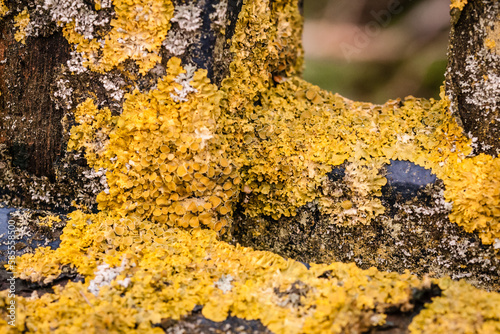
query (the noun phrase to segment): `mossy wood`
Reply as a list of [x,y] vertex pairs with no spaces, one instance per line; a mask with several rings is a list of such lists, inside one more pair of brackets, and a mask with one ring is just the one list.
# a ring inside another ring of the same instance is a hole
[[[303,63],[301,2],[296,0],[196,1],[144,0],[0,1],[0,120],[0,197],[7,204],[39,211],[17,211],[12,218],[26,236],[43,233],[62,240],[58,247],[26,247],[15,261],[20,286],[35,291],[30,298],[19,298],[15,331],[76,333],[82,330],[154,332],[181,330],[184,322],[196,322],[200,332],[218,322],[280,333],[383,331],[397,318],[403,332],[446,333],[458,327],[485,333],[500,331],[500,296],[477,289],[500,290],[500,173],[498,113],[499,95],[499,5],[494,1],[453,1],[449,67],[440,100],[405,97],[380,105],[351,101],[300,79]],[[10,304],[7,291],[2,291],[0,305]],[[54,285],[54,292],[41,295]]]

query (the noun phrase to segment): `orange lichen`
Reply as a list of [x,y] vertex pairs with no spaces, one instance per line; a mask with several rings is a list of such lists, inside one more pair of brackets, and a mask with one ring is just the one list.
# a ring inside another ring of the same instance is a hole
[[[53,251],[43,248],[35,255],[25,255],[19,259],[18,273],[25,279],[48,282],[59,273],[58,268],[70,265],[89,278],[85,283],[68,283],[65,288],[55,288],[55,293],[32,299],[18,298],[16,330],[44,333],[57,323],[57,330],[66,333],[82,330],[86,326],[109,331],[116,330],[131,332],[150,329],[163,318],[177,319],[191,311],[195,305],[203,305],[203,315],[215,321],[224,320],[229,314],[247,319],[259,319],[276,333],[283,333],[311,331],[313,324],[339,333],[350,326],[362,323],[367,327],[383,323],[385,307],[406,307],[411,297],[411,288],[425,287],[425,283],[413,276],[379,272],[374,268],[364,271],[351,264],[313,265],[309,271],[301,264],[292,260],[286,260],[277,255],[234,246],[218,241],[215,233],[207,230],[186,231],[132,219],[117,220],[102,213],[92,215],[74,211],[64,231],[61,247]],[[98,264],[103,262],[112,267],[122,266],[121,272],[109,286],[101,286],[96,297],[88,291],[92,276]],[[286,291],[297,279],[308,287],[308,293],[301,297],[299,305],[290,305],[272,290]],[[231,286],[222,292],[215,283],[228,275],[232,277]],[[0,303],[8,302],[5,294],[1,294]],[[325,273],[330,273],[327,279],[318,277]],[[0,319],[0,326],[7,325]],[[126,279],[131,283],[121,284]]]

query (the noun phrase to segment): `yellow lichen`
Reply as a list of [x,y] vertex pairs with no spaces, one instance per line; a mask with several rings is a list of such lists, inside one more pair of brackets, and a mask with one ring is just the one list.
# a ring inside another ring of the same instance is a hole
[[[471,230],[478,230],[485,243],[498,233],[498,160],[487,156],[465,157],[471,153],[470,143],[448,110],[448,101],[408,98],[379,105],[355,102],[324,91],[296,77],[302,64],[300,46],[300,17],[297,1],[276,1],[248,0],[243,6],[233,39],[231,73],[219,89],[210,83],[204,71],[181,66],[179,59],[171,59],[165,76],[148,92],[135,91],[125,96],[122,115],[113,117],[107,108],[98,109],[92,100],[85,101],[75,111],[76,125],[71,131],[68,149],[84,149],[90,166],[96,169],[106,168],[109,188],[97,197],[101,211],[96,214],[73,211],[64,229],[59,249],[40,248],[17,259],[17,277],[48,284],[66,270],[76,271],[87,279],[82,283],[72,282],[40,297],[17,298],[15,332],[62,333],[101,332],[160,333],[158,325],[163,318],[179,319],[201,304],[204,317],[221,322],[229,314],[246,319],[258,319],[274,333],[307,333],[363,331],[384,323],[386,310],[410,311],[414,290],[429,288],[431,281],[406,274],[384,273],[372,268],[363,271],[352,264],[311,264],[309,271],[302,263],[284,259],[275,254],[229,245],[218,240],[216,232],[230,223],[234,200],[241,186],[246,198],[242,204],[248,215],[292,216],[301,205],[315,201],[321,204],[325,197],[321,189],[332,167],[347,162],[345,181],[353,193],[331,204],[337,210],[363,209],[368,218],[351,223],[366,223],[382,211],[378,197],[385,180],[379,172],[381,164],[392,159],[408,160],[432,170],[446,184],[446,197],[454,203],[451,219]],[[459,321],[465,328],[498,331],[500,320],[494,312],[500,308],[499,294],[478,291],[463,283],[450,282],[447,278],[436,281],[445,292],[415,318],[411,331],[432,333],[458,331],[452,324]],[[79,43],[80,51],[96,57],[90,68],[102,71],[117,65],[126,58],[113,59],[107,66],[99,57],[100,43],[80,40],[68,24],[64,30],[71,43]],[[89,288],[98,266],[103,264],[124,268],[116,278],[93,294]],[[5,307],[10,301],[6,292],[0,292],[0,331],[7,328]],[[126,12],[114,1],[118,19]],[[227,285],[222,290],[219,283],[225,280]],[[297,285],[302,293],[293,295]],[[203,224],[215,230],[200,229]]]
[[487,49],[491,52],[495,52],[496,54],[500,54],[500,25],[497,20],[497,23],[487,27],[486,29],[487,31],[487,36],[484,41],[484,44]]
[[456,8],[460,10],[460,12],[464,8],[468,1],[469,0],[451,0],[450,9]]
[[[207,225],[217,229],[221,227],[216,217],[225,217],[222,226],[230,221],[233,199],[241,184],[246,194],[243,208],[249,217],[264,214],[277,219],[283,215],[292,216],[301,205],[317,200],[324,213],[355,212],[360,214],[335,216],[345,224],[367,223],[385,210],[377,197],[384,178],[366,175],[365,186],[374,191],[369,198],[356,190],[355,181],[358,170],[353,171],[351,180],[353,196],[336,200],[326,193],[323,184],[332,168],[347,161],[363,165],[400,160],[407,160],[429,169],[445,182],[448,199],[456,198],[458,183],[448,179],[456,172],[471,151],[470,142],[448,111],[448,102],[442,93],[442,100],[427,100],[408,97],[404,100],[389,101],[383,105],[355,102],[322,90],[295,76],[301,65],[301,58],[282,58],[282,52],[294,52],[300,56],[300,44],[295,36],[300,30],[300,17],[296,4],[285,1],[274,1],[270,12],[265,1],[254,1],[243,7],[237,25],[232,47],[234,57],[229,77],[224,80],[220,89],[205,83],[207,94],[194,93],[189,101],[178,104],[175,89],[182,89],[174,78],[182,72],[178,60],[170,61],[170,75],[158,82],[158,88],[146,94],[136,92],[126,98],[124,109],[102,161],[95,165],[89,156],[91,166],[107,169],[110,194],[101,194],[98,199],[102,208],[112,209],[123,214],[135,213],[144,218],[185,227]],[[463,215],[462,204],[456,204],[450,218],[472,232],[483,226],[479,232],[484,243],[492,243],[498,236],[498,219],[490,208],[476,211],[477,221],[488,221],[479,225]],[[488,205],[499,205],[500,200],[493,196]],[[209,138],[209,147],[204,149],[203,137]],[[277,72],[281,78],[278,84],[273,76]],[[199,118],[199,124],[189,118],[194,115]],[[225,167],[227,158],[235,165]],[[206,102],[194,102],[203,95]],[[213,157],[222,155],[222,160],[216,161]],[[193,88],[198,80],[193,79]]]
[[484,43],[487,48],[491,50],[495,48],[496,47],[496,43],[493,39],[487,38],[486,40],[485,38],[485,43]]
[[449,171],[445,180],[446,187],[445,198],[449,201],[453,203],[453,211],[450,215],[450,220],[464,227],[466,231],[470,232],[477,231],[484,243],[489,244],[493,243],[496,238],[500,239],[500,158],[494,158],[488,155],[481,154],[476,157],[465,159],[453,170]]
[[85,156],[90,166],[96,166],[98,155],[102,154],[109,137],[110,132],[116,122],[116,117],[111,116],[111,111],[107,108],[99,109],[94,104],[92,99],[88,99],[79,105],[74,112],[75,120],[77,124],[71,128],[71,135],[68,144],[68,150],[78,150],[85,149]]
[[121,64],[128,59],[134,60],[139,67],[139,73],[144,74],[161,61],[159,51],[170,27],[170,20],[173,15],[173,6],[170,0],[157,0],[153,1],[139,0],[128,1],[122,0],[113,0],[116,17],[111,22],[112,29],[104,36],[88,40],[82,35],[75,31],[73,22],[66,24],[63,30],[64,35],[69,43],[76,45],[76,50],[81,53],[85,61],[84,65],[95,71],[101,72],[108,71]]
[[[17,259],[19,277],[49,283],[63,266],[71,266],[88,279],[83,283],[70,282],[64,287],[54,287],[54,293],[32,298],[18,297],[16,301],[16,326],[13,332],[36,332],[77,333],[87,329],[110,332],[117,331],[132,333],[153,332],[161,320],[166,318],[177,319],[189,313],[197,305],[203,306],[202,315],[214,321],[222,321],[230,314],[245,319],[258,319],[274,333],[343,333],[356,328],[362,331],[385,322],[385,310],[390,309],[411,310],[412,290],[429,288],[431,281],[427,279],[421,280],[410,274],[385,273],[372,268],[363,271],[352,264],[312,264],[310,270],[297,261],[286,260],[275,254],[227,244],[217,240],[216,232],[199,229],[188,231],[130,218],[119,220],[104,213],[90,214],[74,211],[63,233],[61,247],[56,250],[41,247],[35,255],[27,254]],[[414,333],[426,325],[435,330],[439,323],[431,322],[435,316],[446,326],[452,326],[455,319],[468,326],[483,326],[487,329],[500,324],[496,311],[500,305],[499,294],[482,292],[465,284],[443,279],[435,282],[440,284],[445,293],[414,319]],[[96,296],[88,291],[96,266],[104,262],[113,267],[124,266],[124,270],[107,286],[101,286]],[[222,291],[216,282],[231,276],[231,284]],[[5,291],[0,296],[0,306],[10,302]],[[299,295],[294,295],[292,287],[298,284],[303,288]],[[457,315],[463,309],[468,316],[458,320]],[[8,325],[0,318],[0,330]],[[477,323],[477,319],[485,319],[485,324]],[[0,313],[5,316],[6,308],[2,307]],[[457,300],[468,305],[453,304]]]
[[[461,165],[471,151],[470,142],[449,111],[449,104],[442,91],[440,100],[427,100],[408,97],[403,101],[390,101],[383,105],[354,102],[324,91],[296,77],[282,77],[275,86],[272,82],[273,61],[280,55],[271,45],[296,45],[296,49],[300,49],[300,45],[287,35],[279,35],[266,25],[273,13],[267,10],[265,2],[257,1],[244,8],[238,22],[232,49],[234,55],[230,77],[223,81],[222,89],[226,94],[227,108],[221,120],[227,141],[240,143],[230,152],[234,161],[241,166],[241,172],[246,198],[243,204],[246,214],[252,216],[263,214],[276,218],[295,214],[297,208],[316,199],[324,206],[330,199],[323,196],[319,190],[332,166],[338,165],[347,160],[353,162],[372,161],[407,160],[432,170],[439,178],[443,179],[447,188],[447,198],[455,198],[460,189],[457,183],[449,180],[450,176],[462,169]],[[483,242],[490,244],[497,236],[500,223],[490,207],[498,208],[500,199],[494,195],[485,203],[475,204],[485,208],[476,212],[477,219],[488,223],[478,225],[464,217],[458,219],[462,212],[458,204],[454,206],[450,218],[470,231],[479,231]],[[298,32],[293,6],[288,2],[274,2],[273,7],[289,13],[283,17],[288,17],[288,26]],[[375,215],[383,210],[379,202],[373,204]],[[298,69],[290,63],[287,70],[292,74]],[[264,31],[269,42],[265,44],[260,42]]]
[[318,200],[320,212],[329,215],[330,221],[334,224],[348,225],[365,224],[369,224],[373,218],[383,213],[385,209],[378,197],[382,196],[381,189],[387,182],[386,178],[379,174],[382,166],[382,162],[372,161],[371,163],[363,164],[359,162],[355,162],[348,165],[345,170],[345,176],[340,182],[341,187],[337,184],[331,184],[327,178],[323,181],[322,188],[322,196]]
[[414,334],[421,333],[437,334],[458,333],[500,333],[500,294],[478,290],[468,285],[464,282],[455,283],[450,280],[444,279],[440,281],[440,287],[444,290],[442,296],[435,298],[431,304],[416,316],[409,327],[410,333]]
[[4,0],[0,0],[0,19],[8,13],[9,11],[8,7],[5,5]]
[[[112,266],[119,266],[126,257],[128,265],[116,280],[130,279],[131,283],[126,287],[114,282],[108,287],[101,287],[98,297],[87,292],[90,281],[83,283],[68,283],[65,288],[56,288],[54,294],[48,294],[33,300],[17,298],[17,329],[46,333],[56,322],[58,332],[70,333],[90,327],[108,331],[119,330],[130,332],[149,330],[163,318],[177,319],[191,311],[195,305],[204,305],[202,314],[214,321],[224,320],[228,313],[246,319],[259,319],[276,333],[307,332],[318,332],[322,329],[340,333],[354,324],[368,327],[383,322],[383,312],[386,307],[408,307],[412,288],[425,287],[425,283],[413,276],[379,272],[374,268],[364,271],[351,264],[313,265],[309,271],[301,264],[292,260],[285,260],[277,255],[234,246],[218,241],[215,233],[207,230],[184,231],[133,219],[118,220],[104,214],[90,215],[75,211],[65,229],[61,247],[54,252],[42,247],[36,255],[25,255],[19,259],[18,271],[22,278],[48,282],[59,272],[56,267],[66,265],[76,266],[78,272],[90,278],[98,263],[105,262]],[[282,296],[272,293],[275,289],[285,291],[298,280],[308,287],[307,294],[300,299],[300,306],[287,304]],[[226,275],[232,276],[231,289],[224,293],[213,284]],[[125,233],[117,236],[117,226],[122,226]],[[6,302],[6,295],[1,295],[0,302]]]
[[61,222],[61,218],[59,216],[53,215],[48,215],[41,218],[38,225],[44,227],[52,228],[54,223],[58,223]]
[[[184,82],[187,88],[175,81],[187,73],[180,65],[180,59],[174,58],[168,62],[167,75],[158,81],[157,88],[146,93],[134,92],[126,96],[122,115],[112,118],[108,109],[98,110],[90,99],[83,103],[74,111],[78,125],[72,128],[68,149],[78,149],[85,147],[88,164],[96,169],[106,168],[109,191],[98,196],[99,208],[105,210],[111,210],[120,216],[135,216],[157,222],[186,227],[197,227],[201,224],[219,231],[229,223],[232,210],[232,204],[238,192],[240,180],[237,170],[226,156],[224,145],[220,143],[216,134],[216,125],[220,112],[219,102],[221,95],[216,86],[210,84],[205,70],[197,71],[190,82]],[[185,97],[178,96],[183,89],[190,89],[190,94]]]
[[[30,18],[27,8],[25,8],[22,12],[15,16],[14,20],[15,22],[14,26],[18,29],[17,30],[14,35],[15,40],[23,44],[26,44],[26,27],[28,26]],[[4,4],[0,4],[0,11],[2,11],[1,6]]]

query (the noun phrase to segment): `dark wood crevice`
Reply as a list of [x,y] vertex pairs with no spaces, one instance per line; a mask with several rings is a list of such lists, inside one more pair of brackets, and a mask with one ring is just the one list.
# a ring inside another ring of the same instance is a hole
[[57,108],[51,98],[51,94],[57,74],[60,70],[61,66],[69,57],[70,47],[60,32],[47,37],[27,38],[26,46],[14,40],[14,30],[10,24],[4,24],[1,29],[0,50],[0,142],[6,145],[11,157],[13,166],[39,177],[44,176],[48,177],[51,181],[55,181],[55,163],[61,155],[62,147],[62,124],[63,110]]

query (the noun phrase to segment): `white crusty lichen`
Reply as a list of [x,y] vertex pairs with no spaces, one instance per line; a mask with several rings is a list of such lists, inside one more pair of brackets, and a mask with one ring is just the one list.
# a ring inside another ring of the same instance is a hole
[[[79,74],[83,73],[87,70],[85,66],[83,65],[84,61],[83,54],[75,50],[70,52],[70,58],[67,62],[66,64],[70,72],[75,74]],[[75,48],[76,50],[76,45]]]
[[176,56],[184,54],[188,46],[194,43],[196,39],[196,32],[202,27],[201,9],[192,4],[190,5],[181,5],[176,7],[173,19],[172,17],[171,22],[176,22],[180,29],[170,29],[165,40],[162,43],[167,51]]
[[175,93],[170,93],[170,95],[175,102],[183,102],[187,101],[187,95],[191,93],[197,92],[197,90],[191,86],[190,82],[193,80],[193,77],[196,70],[195,66],[189,64],[184,67],[186,72],[180,74],[176,77],[174,81],[182,86],[182,89],[174,88]]
[[119,87],[125,84],[122,79],[114,80],[112,78],[104,76],[100,78],[100,80],[106,90],[114,100],[119,101],[123,98],[124,94],[124,91]]
[[202,21],[201,16],[202,10],[193,4],[189,5],[180,5],[175,8],[174,16],[171,20],[172,22],[176,22],[182,30],[191,31],[195,31],[199,29],[202,25]]
[[224,27],[226,24],[226,20],[227,8],[228,4],[226,0],[223,0],[218,3],[213,5],[214,11],[214,12],[210,14],[210,20],[215,26],[220,27]]
[[29,223],[32,219],[32,212],[29,210],[21,209],[10,213],[10,219],[15,221],[15,233],[14,240],[20,240],[26,237],[31,237],[31,234],[29,230]]
[[63,79],[61,79],[56,82],[56,87],[58,88],[54,91],[55,103],[57,108],[62,109],[68,109],[68,110],[72,108],[72,99],[71,97],[74,89],[68,86],[69,82],[70,81]]
[[233,287],[231,283],[233,281],[233,277],[230,275],[224,275],[224,274],[214,283],[214,287],[215,287],[221,290],[224,294],[231,291]]
[[37,8],[42,8],[47,11],[48,11],[52,21],[60,25],[71,23],[74,23],[74,28],[76,32],[80,34],[86,39],[93,39],[95,26],[103,25],[109,22],[109,18],[104,18],[98,21],[98,15],[82,0],[73,0],[69,1],[65,0],[44,0],[42,5],[38,5]]
[[95,195],[96,195],[102,191],[107,194],[109,194],[109,188],[106,175],[107,169],[101,168],[97,170],[91,169],[81,172],[88,181],[85,183],[84,188],[88,191]]
[[[119,267],[111,268],[110,265],[105,263],[98,266],[95,275],[95,279],[91,280],[88,287],[88,291],[92,293],[96,296],[98,296],[101,287],[110,285],[113,280],[126,268],[127,261],[124,259]],[[131,281],[131,279],[127,277],[126,279],[116,281],[118,284],[124,287],[128,287]]]
[[[471,55],[466,58],[466,71],[474,82],[474,86],[462,81],[461,86],[463,93],[466,93],[466,103],[475,105],[486,110],[484,112],[496,112],[499,107],[498,97],[500,96],[500,77],[497,73],[491,72],[481,76],[477,74],[481,72],[481,65],[476,56]],[[492,62],[500,63],[500,57],[494,54],[487,55],[484,55],[484,58],[498,58],[496,59],[491,59]]]

